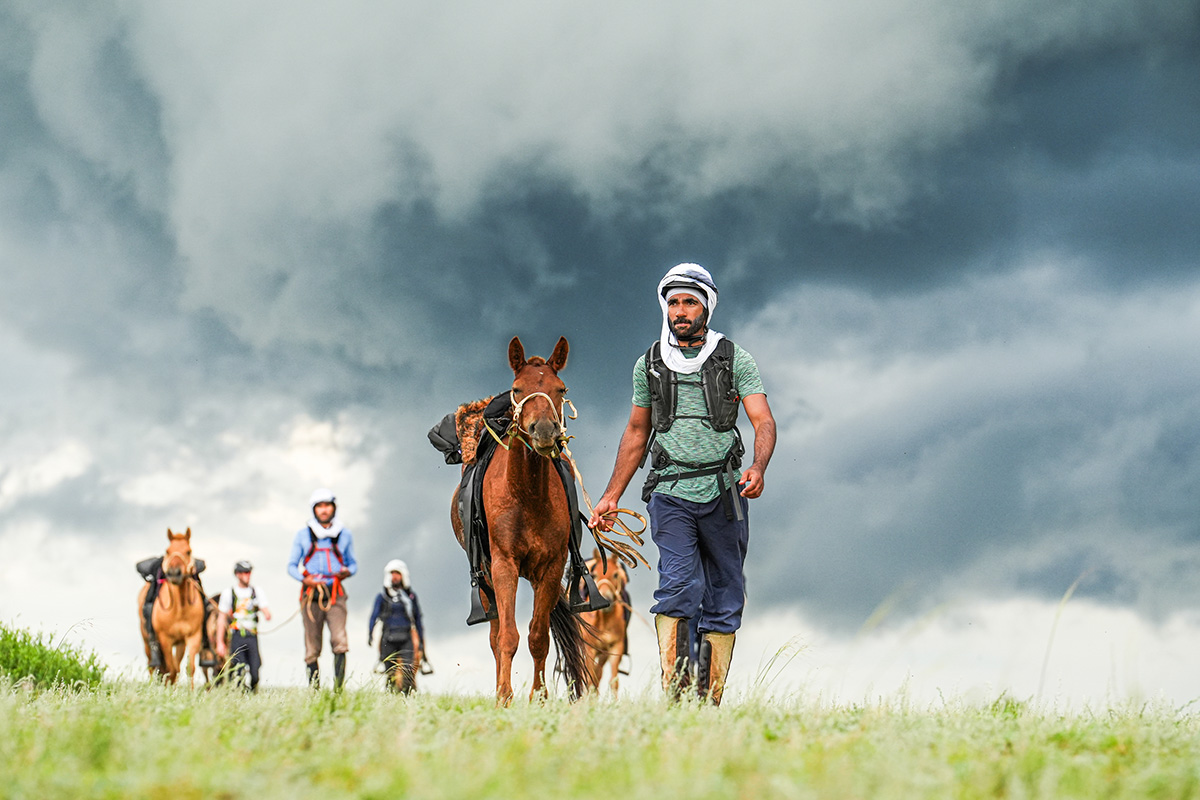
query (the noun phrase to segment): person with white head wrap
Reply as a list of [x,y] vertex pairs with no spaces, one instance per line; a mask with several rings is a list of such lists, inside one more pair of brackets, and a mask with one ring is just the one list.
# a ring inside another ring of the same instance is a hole
[[[650,516],[651,533],[659,552],[658,583],[652,608],[658,635],[664,692],[676,700],[691,680],[689,620],[696,620],[699,637],[696,677],[699,697],[720,704],[745,603],[744,563],[749,539],[748,500],[759,497],[764,488],[763,476],[775,447],[775,424],[755,361],[747,351],[710,327],[719,295],[712,274],[696,263],[681,263],[667,271],[657,286],[657,298],[663,315],[660,337],[635,364],[633,407],[619,446],[612,476],[590,519],[589,526],[608,531],[624,490],[649,453],[653,466],[642,493]],[[753,461],[744,471],[739,471],[744,450],[735,422],[741,408],[754,428]]]
[[311,518],[294,536],[287,567],[289,575],[302,583],[301,603],[304,632],[306,669],[309,685],[315,688],[319,686],[319,659],[323,642],[323,628],[328,627],[330,643],[334,656],[334,688],[339,691],[344,683],[346,658],[349,647],[346,631],[346,593],[342,583],[357,572],[353,535],[337,515],[337,500],[332,490],[324,487],[315,490],[310,497]]
[[423,619],[418,598],[411,585],[408,565],[400,559],[393,559],[385,565],[383,589],[375,599],[368,626],[368,646],[372,644],[376,622],[382,623],[379,650],[380,661],[386,666],[386,686],[389,690],[409,693],[415,690],[417,669],[422,660],[424,645]]

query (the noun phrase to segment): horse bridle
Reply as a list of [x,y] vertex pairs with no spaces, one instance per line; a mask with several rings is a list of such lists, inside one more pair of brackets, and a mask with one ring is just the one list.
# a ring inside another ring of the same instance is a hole
[[177,553],[169,553],[165,555],[162,567],[164,576],[168,573],[169,565],[177,561],[182,562],[181,571],[183,579],[194,576],[195,572],[195,565],[194,560],[191,556],[185,557]]
[[[527,395],[518,402],[515,397],[515,389],[510,389],[510,400],[513,411],[513,423],[516,430],[528,437],[530,432],[521,426],[521,412],[525,403],[535,397],[544,397],[549,403],[554,416],[554,421],[557,428],[556,441],[562,442],[567,440],[567,432],[566,420],[577,418],[577,411],[571,400],[564,397],[558,409],[555,408],[553,399],[546,392],[534,392]],[[569,404],[572,413],[567,416],[566,409]]]

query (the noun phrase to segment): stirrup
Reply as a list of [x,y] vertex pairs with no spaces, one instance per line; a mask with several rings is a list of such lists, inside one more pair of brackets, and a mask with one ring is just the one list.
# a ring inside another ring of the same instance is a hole
[[220,666],[220,662],[215,653],[211,648],[201,648],[199,655],[198,666],[210,668]]
[[[578,613],[603,610],[611,605],[611,601],[601,595],[590,571],[580,567],[572,580],[568,589],[568,608],[571,613]],[[579,585],[580,578],[584,583],[587,594],[586,598],[582,595]]]
[[482,603],[481,592],[485,591],[476,580],[472,580],[472,588],[470,592],[471,600],[471,609],[465,624],[469,626],[499,618],[494,598],[489,595],[490,608],[485,609]]

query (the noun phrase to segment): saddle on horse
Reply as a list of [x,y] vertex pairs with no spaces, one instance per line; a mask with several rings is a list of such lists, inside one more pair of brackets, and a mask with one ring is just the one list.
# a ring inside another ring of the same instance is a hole
[[[490,581],[490,557],[487,522],[483,502],[483,478],[498,444],[512,423],[512,404],[508,391],[461,406],[455,411],[447,415],[427,433],[431,444],[443,454],[447,464],[464,464],[457,503],[459,518],[462,522],[471,576],[471,608],[466,623],[472,625],[496,618],[496,601]],[[553,462],[566,490],[572,527],[568,550],[569,558],[567,580],[569,609],[574,613],[604,609],[610,604],[599,593],[580,550],[586,517],[581,514],[573,476],[569,465],[558,457]],[[487,597],[489,608],[484,610],[481,593]]]

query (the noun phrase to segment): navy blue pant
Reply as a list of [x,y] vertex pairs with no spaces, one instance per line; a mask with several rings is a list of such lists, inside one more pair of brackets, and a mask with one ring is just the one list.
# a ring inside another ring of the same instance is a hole
[[654,492],[648,504],[652,538],[659,552],[658,568],[659,582],[651,612],[681,618],[699,617],[699,632],[734,633],[739,629],[745,600],[745,581],[743,567],[748,545],[748,501],[739,495],[737,500],[743,505],[745,520],[727,520],[721,497],[705,503],[697,503]]
[[244,672],[249,674],[249,687],[251,691],[256,690],[259,682],[259,673],[261,665],[261,659],[256,635],[234,631],[231,638],[229,663],[228,670],[234,676],[234,680],[240,683],[245,680]]

